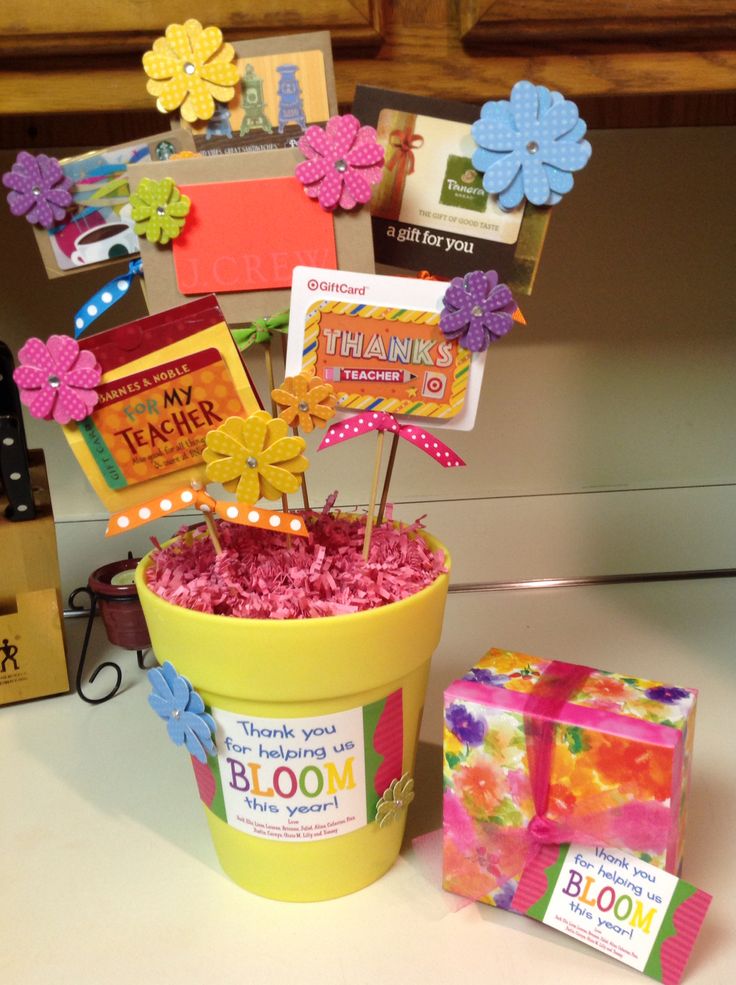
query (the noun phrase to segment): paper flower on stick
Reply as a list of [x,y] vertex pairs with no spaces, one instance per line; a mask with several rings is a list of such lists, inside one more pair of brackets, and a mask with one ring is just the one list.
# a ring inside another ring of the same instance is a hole
[[281,387],[273,390],[271,396],[276,405],[284,408],[279,415],[287,424],[298,428],[306,433],[311,433],[315,427],[324,428],[329,420],[335,415],[336,398],[333,386],[306,370],[293,377],[286,377]]
[[95,388],[101,379],[102,369],[91,352],[80,350],[79,344],[69,336],[51,335],[46,344],[38,338],[30,338],[18,352],[19,363],[12,376],[19,389],[20,397],[33,417],[65,424],[71,421],[82,421],[90,414],[99,400]]
[[302,455],[306,443],[302,438],[289,436],[287,423],[279,418],[273,418],[265,411],[258,411],[245,419],[237,417],[228,418],[219,428],[208,432],[203,456],[208,480],[221,483],[230,491],[234,491],[238,501],[254,504],[261,498],[276,500],[282,495],[296,492],[300,486],[303,472],[308,468],[308,459]]
[[144,177],[130,198],[132,209],[132,217],[135,222],[135,231],[138,236],[145,235],[147,240],[165,245],[180,234],[191,205],[189,197],[182,195],[170,177],[157,181]]
[[579,117],[576,105],[558,93],[524,80],[513,87],[509,100],[489,101],[481,109],[481,119],[472,124],[471,133],[478,147],[472,157],[473,167],[484,172],[483,185],[486,191],[498,195],[499,204],[505,209],[513,209],[525,199],[538,206],[556,204],[574,185],[572,174],[587,165],[592,151],[590,143],[583,139],[587,125]]
[[157,108],[162,112],[170,112],[180,108],[181,116],[189,123],[209,120],[215,112],[215,102],[228,103],[234,96],[234,87],[239,81],[238,69],[234,63],[235,53],[231,44],[223,42],[222,31],[213,25],[203,29],[201,22],[190,18],[183,24],[172,24],[167,27],[164,37],[157,38],[152,49],[143,54],[143,67],[148,76],[147,91],[157,97]]
[[206,763],[208,755],[213,756],[216,752],[213,736],[216,732],[216,724],[211,715],[205,711],[204,701],[185,677],[179,675],[171,663],[166,661],[161,668],[155,668],[149,671],[147,676],[154,692],[148,696],[149,704],[159,717],[166,721],[168,734],[176,745],[185,745],[189,753],[202,763]]
[[384,148],[377,142],[375,128],[362,125],[354,115],[333,116],[324,128],[314,125],[308,128],[297,144],[307,160],[297,165],[295,173],[309,197],[316,198],[325,210],[332,211],[338,206],[348,210],[370,201],[372,185],[381,181],[384,158]]
[[400,818],[414,798],[414,781],[409,773],[405,773],[400,779],[394,779],[391,783],[378,802],[376,810],[376,819],[379,829],[387,826]]
[[12,214],[16,216],[24,216],[29,223],[48,229],[63,220],[73,201],[71,192],[72,180],[65,176],[57,159],[41,154],[36,156],[21,150],[10,170],[2,175],[2,184],[10,190],[7,199]]
[[443,298],[443,308],[440,318],[440,327],[445,337],[451,340],[457,339],[460,345],[473,352],[484,352],[492,342],[508,333],[513,324],[513,316],[517,306],[507,285],[498,283],[498,274],[493,270],[486,272],[476,271],[466,274],[464,278],[453,278]]

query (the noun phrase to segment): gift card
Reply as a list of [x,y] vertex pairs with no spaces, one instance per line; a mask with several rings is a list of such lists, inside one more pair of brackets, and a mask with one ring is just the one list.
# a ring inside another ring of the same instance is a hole
[[[172,242],[178,290],[186,295],[290,288],[293,267],[304,263],[331,268],[336,266],[334,224],[332,215],[314,204],[304,193],[303,187],[294,176],[244,181],[179,186],[181,193],[190,197],[191,207],[184,232]],[[257,238],[243,235],[258,214],[268,215],[268,221],[259,225]]]
[[438,326],[446,284],[440,282],[301,267],[294,271],[287,352],[286,375],[295,375],[308,368],[333,385],[338,399],[337,409],[352,413],[362,410],[386,412],[407,420],[422,419],[428,426],[470,430],[474,424],[486,353],[472,354],[452,340],[447,340]]
[[337,104],[329,32],[316,32],[308,34],[234,42],[239,79],[233,99],[227,104],[217,103],[215,113],[209,121],[190,124],[182,120],[180,125],[190,131],[199,152],[209,156],[296,146],[299,139],[309,125],[323,124],[337,112]]
[[144,264],[147,302],[150,312],[159,312],[181,304],[188,298],[215,292],[228,323],[236,327],[289,307],[292,271],[296,265],[338,266],[342,269],[374,271],[370,213],[366,208],[329,213],[307,195],[293,173],[303,156],[297,148],[135,165],[130,170],[132,188],[136,189],[143,177],[158,181],[168,177],[193,200],[181,234],[166,247],[141,239],[141,255]]
[[139,253],[139,243],[131,216],[130,193],[127,170],[129,165],[145,161],[166,159],[177,152],[194,149],[193,136],[179,129],[167,133],[66,159],[60,162],[63,172],[73,183],[72,191],[74,206],[64,221],[48,230],[34,226],[34,232],[48,277],[54,278]]
[[171,473],[182,483],[205,481],[202,453],[206,433],[231,416],[247,416],[260,408],[257,397],[216,299],[210,295],[156,315],[149,316],[79,340],[81,349],[93,353],[102,370],[97,406],[85,420],[65,425],[63,430],[73,452],[94,489],[111,514],[134,507],[151,497],[166,495],[172,486]]
[[602,846],[592,847],[574,845],[544,845],[524,869],[512,904],[513,908],[601,951],[667,985],[679,983],[711,901],[711,896],[669,873],[623,851]]
[[410,95],[358,85],[352,112],[365,124],[375,126],[386,153],[382,181],[375,187],[371,203],[375,258],[381,272],[426,270],[442,280],[464,275],[470,270],[496,270],[501,280],[517,293],[529,294],[533,286],[549,218],[549,210],[527,204],[505,212],[482,186],[482,174],[473,168],[471,157],[476,147],[469,128],[480,115],[480,109],[465,104]]

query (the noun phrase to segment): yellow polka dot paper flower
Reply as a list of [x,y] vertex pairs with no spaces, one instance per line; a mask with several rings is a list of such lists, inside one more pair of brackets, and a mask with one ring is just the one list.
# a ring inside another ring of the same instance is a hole
[[272,390],[272,399],[277,406],[284,408],[278,416],[288,424],[297,427],[305,433],[311,433],[315,427],[323,428],[335,414],[336,397],[332,385],[323,381],[321,377],[313,375],[311,371],[304,371],[294,377],[287,377],[281,387]]
[[181,193],[170,177],[157,181],[143,177],[135,192],[129,197],[132,210],[132,217],[135,222],[135,231],[138,236],[144,235],[151,242],[156,242],[165,245],[180,234],[190,209],[190,199]]
[[183,24],[170,24],[166,29],[164,37],[157,38],[152,48],[143,55],[143,66],[148,78],[147,91],[157,98],[157,108],[162,112],[171,112],[179,108],[182,118],[190,123],[209,120],[215,112],[215,100],[225,104],[233,98],[239,75],[234,61],[235,53],[232,45],[224,42],[221,30],[213,25],[205,28],[196,19],[189,19]]
[[222,483],[228,491],[234,492],[238,501],[254,504],[261,498],[276,500],[282,495],[297,492],[302,480],[302,474],[308,467],[308,459],[302,455],[305,447],[304,439],[288,435],[288,426],[281,418],[272,418],[266,411],[257,411],[245,419],[237,417],[229,418],[216,429],[208,432],[203,457],[206,464],[206,476],[209,481]]

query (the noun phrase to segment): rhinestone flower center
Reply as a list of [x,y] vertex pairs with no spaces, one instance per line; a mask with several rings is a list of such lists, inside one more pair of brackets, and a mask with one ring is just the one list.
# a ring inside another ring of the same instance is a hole
[[179,720],[181,716],[181,710],[179,709],[174,709],[171,713],[171,717],[175,720]]
[[159,205],[156,210],[157,215],[162,216],[166,215],[166,210],[164,206],[163,205]]
[[340,159],[335,162],[335,168],[338,172],[343,173],[348,170],[348,164],[344,159]]
[[539,144],[534,140],[530,140],[526,145],[526,149],[529,154],[534,155],[539,151]]
[[299,402],[298,407],[298,411],[305,413],[309,411],[309,404],[304,400]]
[[253,469],[257,467],[258,463],[257,459],[253,456],[249,456],[246,461],[247,467]]
[[61,384],[60,378],[56,375],[50,375],[47,380],[49,386],[54,389],[58,389]]
[[471,310],[471,315],[475,317],[480,317],[484,314],[483,309],[480,305],[476,304]]
[[186,62],[183,67],[185,73],[190,76],[194,74],[195,70],[195,65],[190,62]]
[[42,193],[42,189],[38,186],[34,186],[32,189],[32,193],[35,197],[39,197]]

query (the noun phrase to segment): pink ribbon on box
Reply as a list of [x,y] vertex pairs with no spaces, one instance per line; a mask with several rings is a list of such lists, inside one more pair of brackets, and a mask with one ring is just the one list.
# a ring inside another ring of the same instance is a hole
[[388,413],[366,411],[350,417],[329,427],[317,450],[322,450],[352,438],[378,431],[388,431],[397,434],[431,457],[445,468],[462,466],[466,464],[460,456],[435,436],[430,434],[422,427],[409,424],[400,424],[394,416]]

